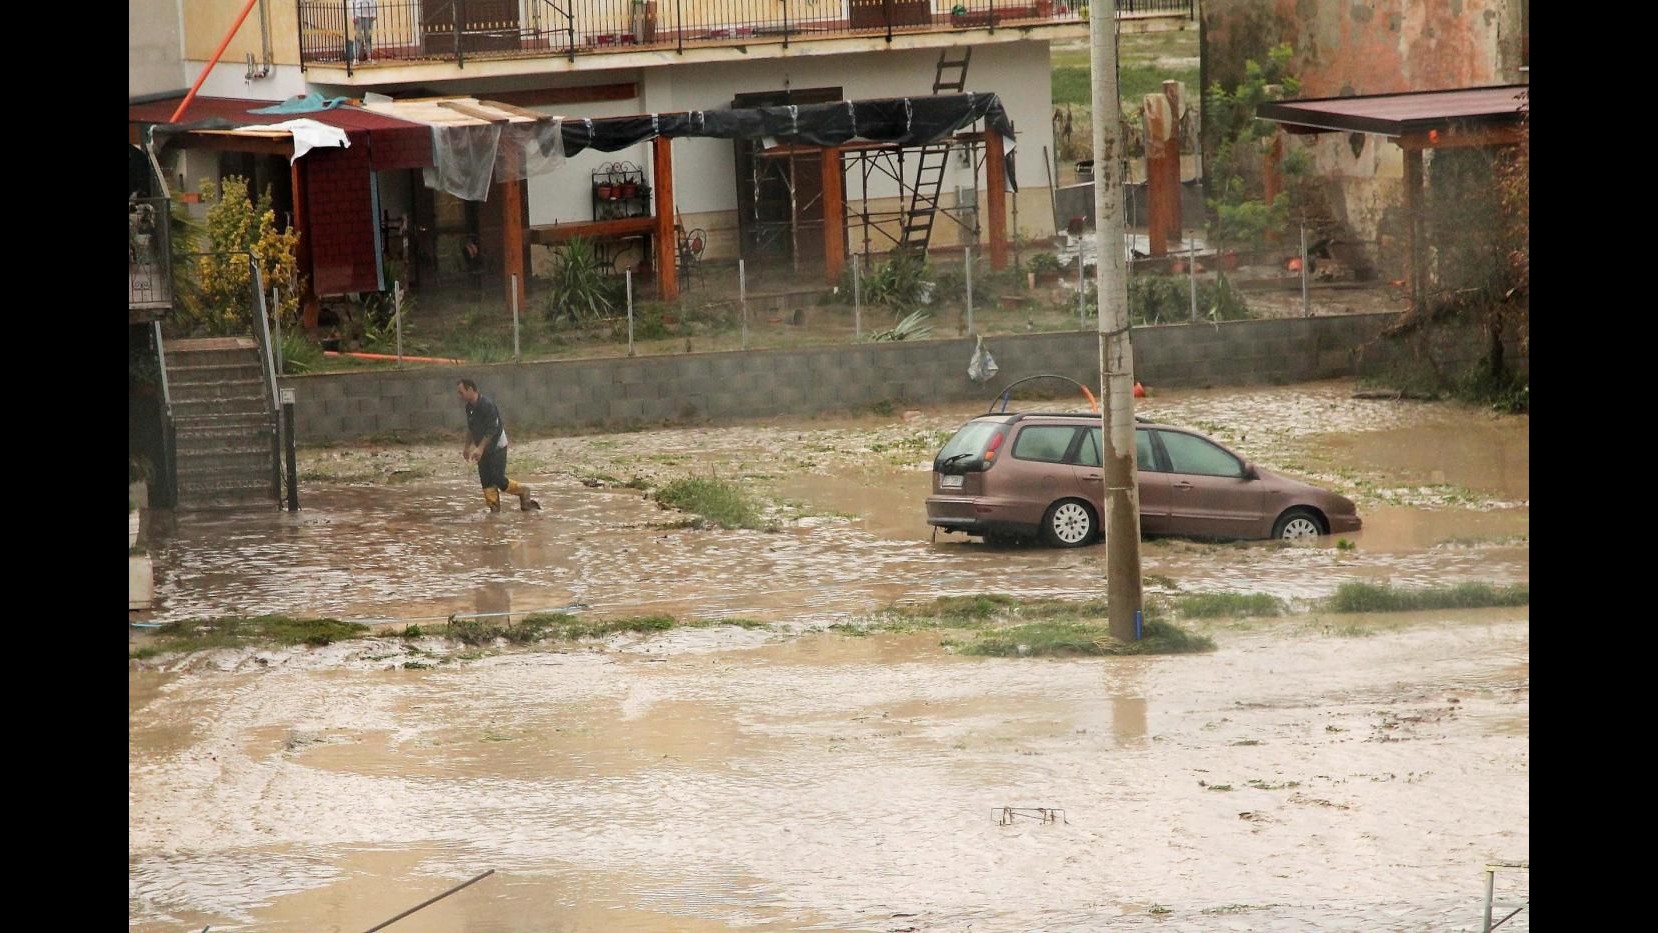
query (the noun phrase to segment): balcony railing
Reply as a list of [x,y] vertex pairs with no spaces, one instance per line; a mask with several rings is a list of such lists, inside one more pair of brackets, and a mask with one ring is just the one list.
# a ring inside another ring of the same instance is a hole
[[[298,0],[301,65],[345,65],[349,71],[379,63],[451,62],[462,65],[471,60],[591,55],[635,49],[672,49],[805,40],[835,36],[874,36],[1086,21],[1087,0]],[[1192,18],[1195,0],[1119,0],[1119,16],[1157,15]]]
[[170,255],[170,222],[169,203],[166,198],[130,198],[129,203],[129,310],[166,310],[172,306],[173,288]]

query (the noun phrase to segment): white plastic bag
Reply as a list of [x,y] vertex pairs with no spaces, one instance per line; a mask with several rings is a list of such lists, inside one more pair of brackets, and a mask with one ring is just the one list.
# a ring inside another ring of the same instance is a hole
[[993,378],[1000,369],[986,347],[982,335],[977,337],[976,348],[969,364],[968,371],[969,378],[977,382],[987,382]]

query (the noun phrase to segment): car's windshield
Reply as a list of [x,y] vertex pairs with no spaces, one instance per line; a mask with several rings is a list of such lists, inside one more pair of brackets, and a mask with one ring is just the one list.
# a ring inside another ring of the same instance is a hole
[[1000,423],[987,421],[975,421],[963,426],[940,451],[935,459],[935,463],[963,463],[977,461],[990,437],[1000,428]]

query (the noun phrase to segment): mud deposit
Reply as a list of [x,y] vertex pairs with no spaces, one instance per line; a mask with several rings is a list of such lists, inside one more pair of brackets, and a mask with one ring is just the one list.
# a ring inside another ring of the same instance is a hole
[[[453,446],[307,450],[302,512],[180,516],[155,541],[162,619],[277,612],[406,619],[586,603],[597,617],[664,611],[686,619],[744,615],[770,628],[703,627],[591,643],[469,652],[431,669],[402,669],[413,645],[389,636],[314,648],[225,650],[129,663],[129,905],[132,930],[362,931],[489,868],[497,874],[395,925],[396,931],[1031,930],[1478,930],[1486,862],[1529,859],[1529,611],[1523,608],[1336,617],[1312,606],[1344,581],[1525,583],[1529,577],[1528,422],[1445,405],[1352,400],[1346,382],[1310,386],[1154,394],[1140,411],[1210,431],[1264,465],[1354,494],[1367,525],[1347,547],[1150,541],[1143,560],[1149,590],[1274,592],[1304,610],[1278,619],[1193,625],[1216,639],[1214,653],[1163,658],[989,659],[956,655],[937,632],[854,637],[822,629],[891,603],[951,594],[1101,595],[1105,550],[1056,551],[930,538],[921,508],[931,453],[976,406],[866,417],[536,440],[515,446],[513,474],[534,484],[545,511],[489,516]],[[626,482],[712,474],[739,479],[770,504],[779,532],[690,530]],[[1496,917],[1530,899],[1524,872],[1498,875]],[[1064,812],[1054,823],[1029,816],[1037,807]],[[1503,929],[1530,929],[1527,909]]]

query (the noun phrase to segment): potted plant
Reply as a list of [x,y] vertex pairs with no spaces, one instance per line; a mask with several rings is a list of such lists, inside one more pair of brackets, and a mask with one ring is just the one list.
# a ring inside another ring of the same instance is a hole
[[1027,270],[1038,284],[1051,284],[1059,279],[1063,268],[1056,255],[1046,252],[1034,254],[1027,264]]

